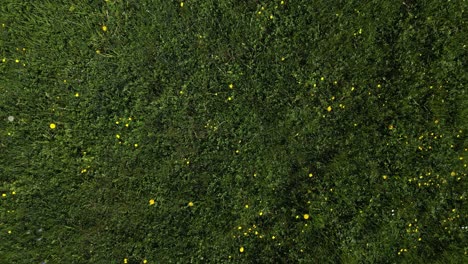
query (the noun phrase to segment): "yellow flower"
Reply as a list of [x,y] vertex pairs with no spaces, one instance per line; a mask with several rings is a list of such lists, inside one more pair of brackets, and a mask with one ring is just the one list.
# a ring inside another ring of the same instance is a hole
[[154,205],[155,204],[155,200],[154,199],[150,199],[149,202],[150,205]]
[[18,63],[21,61],[18,59],[16,59],[15,62]]
[[56,124],[52,123],[49,125],[50,129],[55,129],[56,128]]
[[184,6],[184,2],[181,2],[180,5],[182,8]]
[[6,197],[7,195],[8,194],[4,193],[3,192],[2,197]]
[[120,135],[118,134],[116,134],[116,138],[119,139],[120,139]]
[[393,130],[394,128],[394,126],[393,125],[389,125],[388,128],[389,130]]
[[104,25],[103,24],[102,29],[105,33],[106,32],[108,28],[106,27],[108,26]]
[[193,202],[189,202],[188,205],[190,207],[194,206],[194,203]]
[[232,87],[234,87],[232,83],[230,85],[229,83],[229,88],[232,89],[234,88]]
[[6,58],[3,58],[2,61],[4,64],[6,62]]
[[75,97],[79,97],[79,93],[77,93],[79,92],[75,93]]
[[232,97],[228,97],[228,101],[231,101],[232,99]]
[[456,176],[456,174],[453,170],[450,175],[452,176]]
[[128,259],[126,258],[124,258],[124,263],[128,263]]
[[240,253],[243,253],[244,251],[244,247],[240,247],[239,250]]
[[12,195],[16,195],[16,192],[14,191],[13,190]]
[[245,208],[249,208],[249,205],[247,204],[246,203]]
[[332,111],[332,107],[330,106],[328,106],[327,111],[330,112]]
[[314,175],[311,173],[309,173],[309,177],[312,177]]
[[308,215],[310,214],[304,214],[303,218],[306,220],[308,220],[310,216]]

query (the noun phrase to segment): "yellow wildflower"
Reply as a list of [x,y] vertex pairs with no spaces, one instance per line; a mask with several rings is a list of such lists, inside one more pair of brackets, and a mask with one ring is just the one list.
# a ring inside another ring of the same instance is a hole
[[239,250],[240,253],[243,253],[244,251],[244,247],[240,247]]
[[154,199],[150,199],[149,202],[150,205],[154,205],[155,204],[155,200]]
[[194,203],[193,202],[189,202],[188,205],[190,207],[194,206]]
[[310,216],[308,215],[310,214],[304,214],[303,218],[306,220],[308,220]]
[[50,129],[55,129],[56,128],[56,124],[52,123],[49,125]]

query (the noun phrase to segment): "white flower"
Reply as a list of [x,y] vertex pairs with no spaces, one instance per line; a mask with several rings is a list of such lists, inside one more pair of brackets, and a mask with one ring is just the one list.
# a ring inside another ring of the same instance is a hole
[[12,116],[8,116],[8,120],[9,122],[13,122],[14,121],[14,117]]

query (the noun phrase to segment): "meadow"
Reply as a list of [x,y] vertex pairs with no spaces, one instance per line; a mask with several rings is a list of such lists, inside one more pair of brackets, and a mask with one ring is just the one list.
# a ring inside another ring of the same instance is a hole
[[441,1],[241,0],[86,0],[0,0],[0,263],[367,263],[468,263],[468,195],[467,166],[468,96],[466,0]]

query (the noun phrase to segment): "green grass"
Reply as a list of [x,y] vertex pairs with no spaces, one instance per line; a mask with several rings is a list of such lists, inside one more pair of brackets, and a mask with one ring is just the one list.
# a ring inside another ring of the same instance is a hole
[[0,263],[126,263],[272,263],[464,263],[468,262],[467,154],[468,106],[465,1],[305,1],[242,1],[226,0],[142,1],[31,1],[3,0],[0,9],[0,235]]

